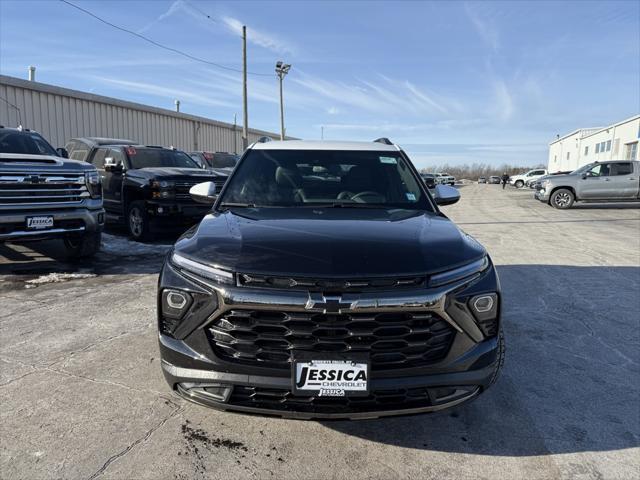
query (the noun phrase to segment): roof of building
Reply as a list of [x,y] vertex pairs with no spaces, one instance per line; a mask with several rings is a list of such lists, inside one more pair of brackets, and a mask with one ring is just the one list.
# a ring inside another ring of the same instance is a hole
[[577,134],[580,134],[580,139],[588,137],[609,129],[622,125],[626,123],[640,119],[640,115],[636,115],[626,119],[613,124],[609,125],[605,127],[594,127],[582,128],[575,130],[568,134],[561,136],[550,142],[550,145]]
[[270,141],[263,143],[258,142],[253,144],[252,148],[258,150],[328,150],[341,151],[345,150],[354,151],[399,151],[398,147],[394,145],[390,145],[378,142],[356,142],[336,141],[296,140],[290,140],[288,141]]

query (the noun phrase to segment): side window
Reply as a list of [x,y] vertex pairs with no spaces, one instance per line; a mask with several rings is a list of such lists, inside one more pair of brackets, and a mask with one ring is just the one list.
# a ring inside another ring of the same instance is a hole
[[592,177],[598,177],[609,176],[609,165],[607,164],[598,164],[593,167],[587,172],[587,176]]
[[69,156],[70,156],[70,159],[82,161],[86,160],[87,153],[88,153],[86,149],[76,149],[71,152]]
[[103,148],[98,148],[93,155],[93,156],[90,161],[97,169],[102,170],[104,169],[104,158],[106,157],[107,149]]
[[619,163],[614,163],[610,164],[610,175],[613,176],[628,175],[633,173],[633,165],[629,162],[621,162]]
[[192,153],[188,155],[201,167],[203,167],[203,162],[198,153]]
[[114,158],[115,161],[122,164],[123,166],[126,165],[126,162],[124,154],[121,149],[110,149],[108,155],[106,155],[106,156]]

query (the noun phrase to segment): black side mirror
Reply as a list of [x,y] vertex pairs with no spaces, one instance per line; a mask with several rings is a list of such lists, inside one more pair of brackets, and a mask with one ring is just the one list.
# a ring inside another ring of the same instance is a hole
[[64,148],[60,147],[56,149],[58,156],[63,158],[68,159],[69,157],[68,151]]
[[585,179],[588,177],[587,173],[583,173],[582,176],[583,181]]

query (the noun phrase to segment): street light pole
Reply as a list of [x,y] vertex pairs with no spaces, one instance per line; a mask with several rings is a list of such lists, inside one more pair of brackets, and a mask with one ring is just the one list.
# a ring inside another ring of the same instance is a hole
[[290,70],[291,66],[290,64],[285,64],[281,61],[277,61],[275,70],[279,79],[280,99],[280,115],[281,133],[280,138],[283,142],[285,138],[284,115],[283,87],[283,80],[286,75]]

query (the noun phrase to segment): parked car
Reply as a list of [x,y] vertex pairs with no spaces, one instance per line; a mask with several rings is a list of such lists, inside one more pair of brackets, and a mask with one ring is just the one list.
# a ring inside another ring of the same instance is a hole
[[534,169],[529,171],[522,174],[514,175],[509,178],[509,184],[515,186],[516,188],[520,188],[524,187],[527,181],[532,181],[537,179],[547,174],[547,169]]
[[548,174],[538,178],[535,180],[529,181],[527,182],[527,186],[531,189],[538,190],[542,188],[542,183],[548,178],[557,175],[559,175],[571,173],[571,171],[562,171],[560,172],[556,172]]
[[640,161],[609,161],[607,162],[597,162],[586,165],[569,174],[550,176],[542,182],[541,189],[535,192],[535,198],[558,209],[568,209],[577,201],[591,202],[606,201],[640,201]]
[[[212,183],[197,184],[190,190],[195,199],[214,204],[212,212],[179,239],[162,267],[158,288],[158,324],[162,371],[171,388],[191,401],[217,408],[300,418],[366,418],[441,410],[475,398],[495,382],[503,360],[504,346],[500,317],[501,292],[496,271],[485,249],[448,219],[437,206],[454,203],[461,197],[457,189],[439,184],[431,195],[405,153],[386,139],[368,143],[293,141],[257,143],[248,148],[216,201]],[[330,177],[305,175],[308,166],[335,173]]]
[[501,178],[498,176],[491,176],[490,175],[488,184],[500,184],[501,182]]
[[436,184],[436,178],[434,174],[426,173],[420,173],[420,176],[427,187],[432,189],[435,188]]
[[150,239],[154,231],[186,227],[198,222],[208,212],[208,208],[194,201],[189,194],[190,186],[206,181],[211,181],[221,190],[228,176],[203,170],[185,153],[178,150],[154,146],[132,145],[101,145],[92,149],[88,161],[97,168],[101,176],[104,195],[104,203],[108,221],[124,223],[133,239],[141,241]]
[[26,129],[0,127],[0,241],[62,239],[67,255],[73,257],[84,257],[93,255],[99,250],[105,217],[99,175],[94,167],[83,162],[66,159],[64,149],[55,150],[39,133]]
[[486,177],[482,176],[478,178],[478,184],[486,184],[487,182],[487,181]]
[[79,138],[72,138],[66,143],[65,148],[67,150],[69,158],[81,161],[87,161],[93,150],[99,146],[112,145],[135,145],[139,143],[132,140],[101,137],[81,137]]
[[455,177],[450,175],[447,173],[437,173],[435,174],[436,178],[436,182],[439,184],[446,185],[455,185]]
[[240,157],[236,154],[225,152],[211,152],[200,151],[196,152],[190,152],[188,153],[198,164],[201,168],[208,169],[224,169],[227,175],[229,175],[238,162]]

